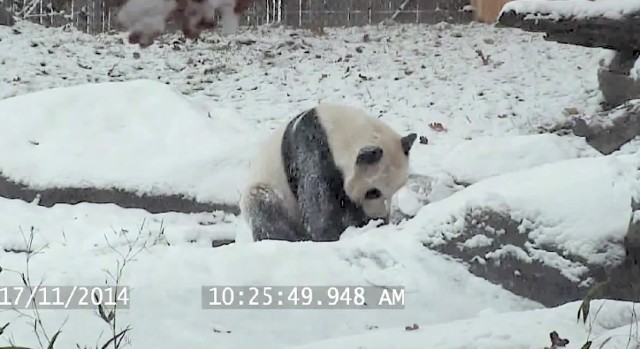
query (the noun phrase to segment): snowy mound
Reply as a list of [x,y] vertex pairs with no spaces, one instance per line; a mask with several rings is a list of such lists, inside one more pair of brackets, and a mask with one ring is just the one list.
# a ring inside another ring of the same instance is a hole
[[552,347],[549,336],[552,331],[557,332],[560,338],[568,340],[568,348],[585,348],[586,342],[593,341],[591,348],[621,349],[637,346],[640,342],[635,333],[634,327],[637,320],[634,316],[633,304],[613,301],[599,301],[591,303],[591,309],[598,309],[597,315],[589,315],[587,325],[576,321],[576,314],[580,304],[575,302],[551,309],[543,309],[494,315],[485,315],[471,319],[414,328],[411,324],[402,329],[372,331],[368,334],[331,339],[297,347],[294,349],[323,349],[327,348],[348,349],[386,349],[391,348],[414,349],[432,348],[445,349],[471,348],[478,349],[548,348]]
[[535,134],[495,137],[480,137],[459,142],[452,146],[437,160],[432,157],[435,152],[431,146],[413,149],[412,162],[412,169],[422,175],[427,184],[418,185],[411,182],[407,185],[417,192],[425,191],[422,201],[431,202],[442,200],[472,184],[488,178],[503,174],[535,167],[541,165],[566,160],[585,157],[595,157],[603,155],[594,149],[582,138],[571,136],[560,136],[553,134]]
[[554,134],[541,134],[537,135],[525,135],[498,137],[481,137],[468,141],[463,142],[448,152],[442,163],[442,169],[460,183],[471,184],[490,177],[506,173],[564,160],[576,158],[586,155],[598,155],[595,151],[589,147],[583,139],[577,139],[570,137],[561,137]]
[[[274,241],[228,245],[213,249],[202,241],[208,235],[223,233],[223,226],[232,231],[234,223],[219,226],[203,224],[209,219],[206,214],[188,215],[176,213],[155,214],[108,205],[83,204],[62,205],[46,208],[20,201],[0,199],[0,211],[9,213],[0,228],[10,234],[0,234],[1,285],[20,285],[21,277],[8,270],[24,270],[24,253],[3,253],[2,248],[18,251],[27,249],[20,228],[29,241],[29,227],[34,225],[31,248],[40,252],[30,261],[31,278],[37,282],[44,279],[46,285],[101,285],[107,277],[106,271],[113,272],[121,258],[130,251],[145,246],[125,268],[122,283],[131,287],[131,309],[120,311],[117,324],[132,324],[131,340],[137,348],[205,348],[212,343],[222,348],[283,348],[339,336],[364,333],[375,328],[397,328],[416,322],[424,325],[473,317],[480,314],[533,309],[540,306],[470,274],[465,267],[423,247],[410,230],[393,227],[356,230],[340,241],[332,243],[293,243]],[[314,285],[405,286],[405,309],[247,310],[201,309],[201,286],[253,285],[281,286]],[[43,321],[49,328],[57,328],[69,317],[56,344],[63,348],[72,348],[77,344],[93,344],[105,327],[105,323],[90,310],[41,310]],[[22,346],[37,347],[30,320],[17,319],[12,311],[0,311],[0,323],[12,322],[9,330]],[[157,336],[159,328],[173,329],[170,336]]]
[[[472,271],[513,291],[549,305],[555,305],[578,298],[593,281],[594,273],[601,268],[611,268],[620,264],[626,254],[622,242],[628,230],[632,212],[632,196],[637,199],[640,186],[639,157],[633,156],[613,156],[566,160],[508,173],[480,181],[443,200],[430,204],[419,211],[415,218],[406,224],[406,229],[420,232],[420,239],[433,248],[469,262]],[[538,281],[550,287],[541,290],[530,289],[530,281],[539,277]]]
[[145,80],[136,80],[127,82],[112,82],[53,89],[19,96],[0,101],[0,122],[7,131],[0,134],[0,173],[12,181],[39,190],[54,188],[84,188],[117,189],[133,192],[139,195],[182,195],[203,202],[234,203],[238,200],[243,177],[252,149],[246,129],[241,133],[220,113],[195,104],[162,83]]

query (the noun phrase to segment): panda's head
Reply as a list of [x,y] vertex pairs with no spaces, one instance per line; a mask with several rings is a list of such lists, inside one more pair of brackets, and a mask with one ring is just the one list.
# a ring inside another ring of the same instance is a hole
[[409,162],[409,152],[417,137],[416,133],[412,133],[402,136],[392,133],[381,137],[377,137],[372,144],[359,148],[356,155],[352,175],[345,181],[345,190],[350,199],[360,206],[369,219],[388,219],[390,213],[391,197],[407,182]]

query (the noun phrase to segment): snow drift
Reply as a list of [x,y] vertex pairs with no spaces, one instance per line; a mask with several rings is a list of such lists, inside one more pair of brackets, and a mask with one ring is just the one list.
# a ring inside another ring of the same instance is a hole
[[226,111],[210,110],[189,100],[162,83],[146,80],[135,80],[127,82],[112,82],[51,89],[10,98],[0,101],[0,121],[6,130],[0,137],[0,173],[11,180],[34,189],[61,188],[80,188],[119,189],[142,195],[182,195],[204,202],[236,203],[251,154],[253,137],[249,131],[239,132],[225,115]]

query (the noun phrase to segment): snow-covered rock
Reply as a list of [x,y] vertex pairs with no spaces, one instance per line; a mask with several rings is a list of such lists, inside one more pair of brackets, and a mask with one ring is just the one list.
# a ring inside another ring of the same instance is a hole
[[626,102],[610,110],[595,113],[591,115],[576,119],[573,126],[573,130],[574,134],[584,137],[588,144],[603,154],[608,155],[620,150],[624,146],[628,144],[640,135],[640,99],[635,99]]
[[[545,164],[484,179],[442,200],[427,205],[406,225],[407,229],[420,231],[421,240],[429,247],[463,260],[473,272],[514,292],[548,305],[556,305],[581,298],[595,281],[603,281],[602,270],[612,270],[620,266],[625,258],[624,240],[629,230],[632,214],[632,199],[640,199],[640,157],[633,155],[572,159]],[[545,285],[541,288],[531,287],[532,284]]]
[[632,52],[619,52],[613,51],[608,59],[604,60],[598,70],[598,75],[599,87],[602,92],[607,107],[612,108],[631,100],[640,98],[640,79],[638,79],[638,74],[640,66],[639,61],[640,54]]

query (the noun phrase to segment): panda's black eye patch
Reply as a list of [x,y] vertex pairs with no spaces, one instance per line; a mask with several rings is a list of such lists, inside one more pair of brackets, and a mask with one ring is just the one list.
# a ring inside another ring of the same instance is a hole
[[381,194],[380,190],[376,189],[369,189],[365,194],[365,199],[370,200],[379,198],[382,194]]

